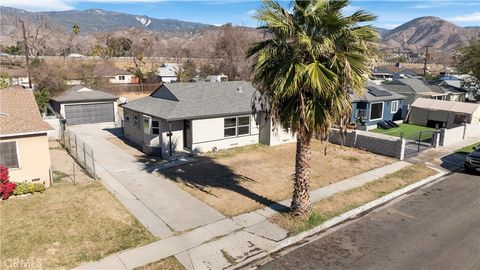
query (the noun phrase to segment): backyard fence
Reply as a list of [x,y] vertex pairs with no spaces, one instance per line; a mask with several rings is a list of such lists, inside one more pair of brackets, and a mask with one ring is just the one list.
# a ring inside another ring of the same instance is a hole
[[68,152],[78,163],[85,171],[87,173],[96,180],[96,173],[95,166],[94,153],[92,149],[82,140],[77,137],[77,134],[70,133],[68,129],[63,132],[63,137],[62,135],[61,141],[65,148]]

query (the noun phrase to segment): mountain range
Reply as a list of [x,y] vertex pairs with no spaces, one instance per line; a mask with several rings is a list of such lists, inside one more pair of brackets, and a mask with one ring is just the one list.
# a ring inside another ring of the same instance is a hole
[[[210,36],[214,36],[216,31],[221,31],[220,27],[206,24],[169,19],[157,19],[142,15],[135,15],[98,9],[61,11],[57,12],[30,12],[16,8],[0,7],[0,41],[4,44],[12,44],[21,39],[18,23],[19,18],[34,24],[46,19],[51,27],[57,29],[51,33],[51,39],[60,41],[70,34],[72,25],[76,24],[80,26],[81,35],[85,41],[85,45],[91,43],[92,37],[101,33],[122,33],[129,29],[135,29],[145,35],[155,36],[156,41],[166,42],[162,39],[174,37],[190,43],[193,38],[197,39],[206,33]],[[393,49],[398,48],[414,50],[419,50],[428,45],[438,51],[450,51],[480,38],[480,26],[461,27],[440,18],[431,16],[417,18],[392,29],[376,28],[381,36],[381,48]]]

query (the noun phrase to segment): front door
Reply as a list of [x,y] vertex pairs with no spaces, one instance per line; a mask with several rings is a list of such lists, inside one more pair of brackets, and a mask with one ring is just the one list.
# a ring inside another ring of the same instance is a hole
[[192,146],[192,136],[191,121],[189,120],[184,120],[183,137],[184,148],[191,150]]

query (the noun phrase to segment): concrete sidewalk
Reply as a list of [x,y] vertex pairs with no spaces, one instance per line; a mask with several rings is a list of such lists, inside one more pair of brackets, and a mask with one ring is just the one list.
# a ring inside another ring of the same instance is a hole
[[[266,254],[280,242],[288,237],[287,232],[279,226],[268,221],[267,218],[278,212],[287,208],[290,203],[291,198],[276,204],[231,218],[225,218],[177,236],[173,236],[141,247],[112,254],[99,261],[80,266],[79,269],[133,269],[162,259],[173,255],[188,269],[222,269],[260,254]],[[352,189],[378,179],[386,175],[397,171],[409,165],[408,162],[400,161],[344,180],[315,190],[311,192],[312,203],[328,197],[336,193]]]
[[113,134],[106,130],[113,127],[103,124],[94,124],[69,127],[69,131],[75,134],[93,150],[95,155],[95,162],[97,174],[109,189],[125,206],[153,235],[163,238],[169,237],[176,233],[192,229],[223,219],[225,217],[217,211],[178,187],[169,180],[157,175],[152,175],[144,164],[106,139]]

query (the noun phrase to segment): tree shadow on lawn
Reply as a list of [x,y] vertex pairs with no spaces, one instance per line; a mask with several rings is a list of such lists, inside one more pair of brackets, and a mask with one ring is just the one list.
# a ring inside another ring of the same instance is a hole
[[254,179],[237,173],[227,166],[218,163],[213,159],[206,157],[196,157],[197,161],[182,165],[166,169],[159,170],[147,165],[145,166],[145,170],[150,173],[156,172],[172,181],[179,182],[187,186],[201,191],[218,198],[218,196],[208,191],[208,188],[217,188],[229,190],[235,192],[252,200],[258,203],[268,207],[278,212],[287,212],[290,208],[252,191],[246,188],[241,185],[242,182],[258,182]]

